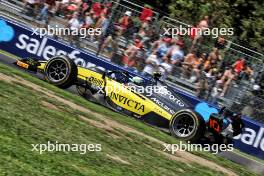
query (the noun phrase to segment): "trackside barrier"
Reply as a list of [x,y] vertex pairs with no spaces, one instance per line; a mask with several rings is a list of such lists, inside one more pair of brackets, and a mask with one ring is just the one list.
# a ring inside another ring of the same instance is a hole
[[[63,43],[49,37],[42,37],[42,38],[38,35],[32,34],[32,30],[26,27],[9,20],[3,17],[0,17],[0,49],[17,56],[23,58],[29,57],[42,60],[47,60],[53,56],[63,54],[67,55],[76,62],[75,63],[87,68],[96,66],[109,70],[127,70],[104,59],[96,57],[93,53],[89,53],[77,48],[71,47]],[[245,131],[240,135],[234,138],[234,147],[244,152],[257,157],[264,159],[264,125],[253,121],[246,117],[244,117],[243,120],[245,124]],[[192,103],[193,107],[203,104],[203,109],[207,114],[217,110],[217,108],[199,100],[199,99],[174,88],[182,97]],[[131,74],[137,75],[133,73]]]

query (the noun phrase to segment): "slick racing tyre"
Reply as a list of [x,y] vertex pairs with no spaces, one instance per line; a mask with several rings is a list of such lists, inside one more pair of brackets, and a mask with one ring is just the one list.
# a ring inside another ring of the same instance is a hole
[[203,118],[202,118],[197,114],[188,109],[186,110],[182,110],[176,113],[172,119],[169,126],[170,130],[170,133],[177,138],[182,140],[189,141],[193,143],[196,143],[200,138],[204,136],[205,128],[205,124]]
[[65,56],[55,56],[47,62],[47,63],[44,70],[45,76],[45,80],[46,80],[50,83],[59,87],[65,89],[71,86],[76,82],[77,76],[77,68],[76,64],[72,60]]

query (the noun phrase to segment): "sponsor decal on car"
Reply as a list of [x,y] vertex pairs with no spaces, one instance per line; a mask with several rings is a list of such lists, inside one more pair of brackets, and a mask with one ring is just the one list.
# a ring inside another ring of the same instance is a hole
[[145,110],[145,106],[138,102],[134,100],[128,98],[116,93],[112,92],[111,91],[110,98],[112,99],[121,102],[119,103],[124,103],[122,104],[129,106],[127,107],[131,107],[139,111],[140,111],[144,112]]
[[156,98],[151,98],[151,100],[152,100],[159,105],[169,112],[169,113],[174,114],[176,113],[170,108],[162,102]]
[[180,100],[176,97],[170,92],[168,91],[170,101],[171,100],[172,100],[177,103],[180,107],[184,107],[185,106],[183,102],[180,101],[182,100]]
[[17,61],[17,65],[23,68],[28,69],[29,65],[20,61]]
[[103,80],[100,80],[94,77],[90,77],[88,81],[94,85],[99,86],[101,87],[103,84]]
[[196,103],[195,110],[195,111],[201,115],[206,122],[209,121],[210,115],[214,113],[218,113],[218,110],[216,108],[209,106],[209,104],[205,102],[201,102],[197,104]]
[[171,100],[177,104],[181,107],[184,107],[185,106],[183,102],[178,98],[170,91],[168,90],[166,86],[161,86],[160,85],[159,90],[161,93],[161,94],[168,95],[169,100]]

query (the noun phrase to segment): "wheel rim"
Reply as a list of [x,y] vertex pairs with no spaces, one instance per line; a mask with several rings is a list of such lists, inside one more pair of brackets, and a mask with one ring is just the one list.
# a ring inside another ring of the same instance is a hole
[[179,115],[178,116],[174,122],[173,129],[175,133],[178,137],[183,137],[181,138],[187,137],[191,135],[192,135],[195,130],[196,126],[194,117],[191,115],[187,113],[183,113]]
[[63,80],[67,77],[68,70],[67,63],[61,60],[57,60],[51,63],[50,64],[47,70],[47,75],[50,81],[54,82],[56,82],[54,83],[59,82]]

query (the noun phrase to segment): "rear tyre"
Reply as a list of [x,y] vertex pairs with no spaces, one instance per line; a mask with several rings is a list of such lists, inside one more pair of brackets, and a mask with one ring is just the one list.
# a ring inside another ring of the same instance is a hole
[[76,64],[72,60],[65,56],[55,56],[47,62],[47,63],[44,70],[45,76],[45,80],[46,80],[50,83],[61,88],[65,89],[71,86],[76,82],[77,78],[77,68]]
[[170,133],[177,138],[194,143],[198,142],[204,135],[205,130],[205,126],[204,119],[202,119],[199,115],[195,113],[190,110],[182,110],[178,112],[174,115],[174,116],[170,123],[169,130],[170,128]]

